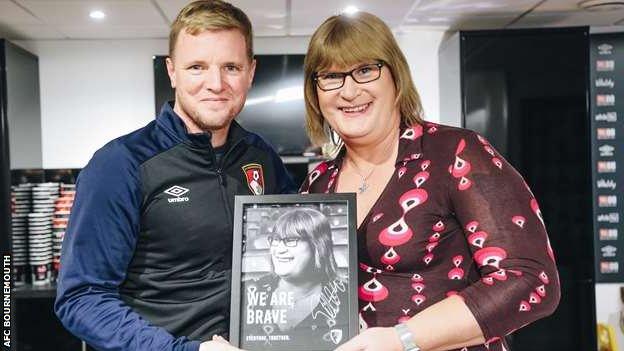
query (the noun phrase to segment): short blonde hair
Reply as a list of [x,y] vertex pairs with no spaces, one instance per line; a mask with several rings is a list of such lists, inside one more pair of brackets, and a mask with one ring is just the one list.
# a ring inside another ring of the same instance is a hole
[[188,4],[181,10],[173,23],[172,22],[169,38],[169,56],[173,59],[175,46],[180,31],[184,29],[188,34],[195,35],[207,30],[223,30],[238,29],[245,38],[247,50],[247,55],[251,61],[253,58],[253,34],[251,22],[245,13],[238,8],[226,2],[218,0],[199,0]]
[[333,65],[340,67],[347,67],[367,61],[383,61],[390,70],[394,81],[397,93],[396,103],[399,107],[402,123],[409,126],[423,122],[423,111],[419,95],[412,80],[408,64],[391,31],[381,19],[367,12],[358,12],[352,15],[338,15],[328,18],[315,32],[310,41],[304,63],[304,84],[306,115],[306,126],[308,134],[313,143],[320,147],[332,141],[326,130],[323,116],[320,110],[314,74],[322,70],[327,69]]

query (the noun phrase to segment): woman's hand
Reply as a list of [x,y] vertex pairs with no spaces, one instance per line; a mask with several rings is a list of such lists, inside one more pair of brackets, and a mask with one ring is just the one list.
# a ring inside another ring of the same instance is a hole
[[229,342],[222,337],[218,335],[214,335],[211,341],[203,342],[200,346],[199,351],[241,351],[241,349],[235,347],[229,344]]
[[378,327],[369,328],[336,349],[335,351],[402,351],[403,348],[398,335],[394,328],[388,327],[386,328]]

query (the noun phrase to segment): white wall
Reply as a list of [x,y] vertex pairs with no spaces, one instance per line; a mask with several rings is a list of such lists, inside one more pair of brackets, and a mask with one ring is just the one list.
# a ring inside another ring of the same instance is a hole
[[411,72],[415,85],[419,92],[425,113],[426,120],[433,122],[440,122],[439,93],[439,73],[438,51],[445,32],[440,30],[425,30],[402,33],[397,35],[397,40],[409,63]]
[[439,89],[440,123],[454,126],[461,127],[462,111],[460,59],[460,37],[458,32],[444,39],[440,46],[438,58],[439,66]]
[[[167,53],[167,40],[61,40],[21,41],[16,43],[39,56],[40,71],[43,168],[83,168],[95,151],[110,140],[143,126],[154,118],[154,91],[152,56]],[[398,34],[397,38],[410,64],[415,83],[420,93],[428,119],[432,121],[439,121],[438,62],[437,53],[443,31],[424,31]],[[256,38],[254,51],[258,54],[306,53],[309,37],[288,37],[284,38]]]
[[111,139],[127,133],[144,125],[154,118],[154,95],[152,55],[167,52],[167,40],[105,40],[83,41],[61,40],[57,41],[38,41],[20,42],[19,44],[39,57],[41,99],[43,168],[83,168],[95,151]]

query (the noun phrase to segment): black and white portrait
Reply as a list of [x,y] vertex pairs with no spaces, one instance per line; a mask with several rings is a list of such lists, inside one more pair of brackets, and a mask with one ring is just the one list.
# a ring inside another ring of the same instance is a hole
[[251,204],[243,206],[241,275],[240,280],[240,347],[246,350],[332,350],[349,338],[349,224],[348,207],[346,203],[289,203],[285,204]]

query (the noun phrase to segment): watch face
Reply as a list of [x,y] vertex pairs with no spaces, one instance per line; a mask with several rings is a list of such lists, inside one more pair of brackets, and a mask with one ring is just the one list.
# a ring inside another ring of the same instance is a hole
[[415,344],[414,339],[414,335],[405,324],[401,323],[394,326],[397,332],[401,341],[404,351],[421,351],[419,347]]

